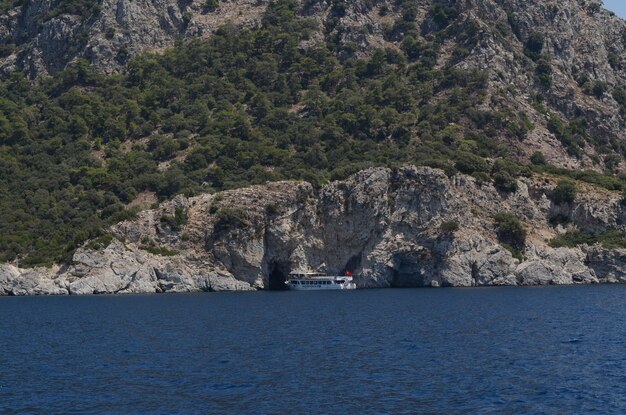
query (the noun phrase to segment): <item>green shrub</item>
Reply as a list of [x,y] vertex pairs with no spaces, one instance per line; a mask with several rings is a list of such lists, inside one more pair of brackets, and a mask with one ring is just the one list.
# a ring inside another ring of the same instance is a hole
[[516,249],[520,250],[524,248],[526,237],[526,231],[517,217],[513,213],[504,212],[498,213],[495,217],[496,233],[500,242],[504,244],[507,244]]
[[207,12],[211,12],[216,10],[219,6],[219,0],[205,0],[203,6],[203,10]]
[[539,172],[545,172],[553,175],[570,178],[571,179],[577,180],[602,187],[609,190],[622,190],[625,188],[624,183],[624,178],[618,178],[590,170],[571,170],[557,167],[550,165],[543,166],[534,166],[532,170]]
[[602,1],[593,1],[587,5],[587,10],[589,14],[593,14],[597,13],[601,10],[602,6]]
[[559,181],[556,187],[552,192],[551,196],[551,200],[557,205],[571,204],[575,201],[577,193],[576,185],[572,182],[563,180]]
[[499,190],[505,193],[512,193],[516,191],[518,187],[517,184],[517,180],[508,173],[506,172],[498,172],[493,175],[494,187]]
[[603,95],[607,92],[608,88],[607,84],[605,82],[599,81],[595,81],[592,87],[591,92],[596,98],[602,98]]
[[107,248],[113,240],[114,238],[111,234],[106,234],[99,237],[88,242],[84,247],[85,249],[90,250],[101,250]]
[[442,29],[449,25],[459,14],[459,11],[457,7],[450,5],[434,5],[429,11],[429,15],[432,20]]
[[514,178],[519,176],[521,172],[522,168],[517,162],[511,160],[503,159],[499,159],[494,162],[492,169],[492,173],[502,172],[507,174]]
[[502,247],[503,247],[509,251],[513,257],[517,259],[521,262],[525,259],[521,248],[516,248],[509,244],[505,243],[501,243]]
[[558,215],[551,216],[549,219],[549,223],[553,226],[561,225],[565,225],[571,222],[571,220],[569,216],[561,214],[556,214]]
[[476,184],[480,186],[491,182],[491,178],[487,173],[483,172],[476,172],[472,173],[472,175],[476,180]]
[[530,160],[532,164],[540,166],[541,165],[546,165],[547,163],[545,157],[542,152],[538,151],[535,151],[531,156]]
[[186,209],[181,208],[177,207],[174,215],[163,214],[160,219],[161,223],[166,224],[170,229],[174,231],[178,231],[187,224],[188,220],[188,215]]
[[246,227],[249,226],[249,223],[246,212],[244,210],[237,208],[221,208],[216,215],[216,221],[214,226],[215,232],[223,232]]
[[554,248],[563,247],[574,247],[585,244],[592,245],[599,243],[608,249],[626,248],[626,233],[616,230],[609,230],[607,231],[595,234],[578,231],[574,231],[559,235],[550,241],[549,245]]
[[154,245],[143,245],[139,248],[155,255],[164,256],[168,257],[169,256],[174,256],[179,254],[179,252],[178,251],[169,249],[165,247],[161,247]]
[[537,77],[540,83],[544,88],[549,89],[552,85],[552,75],[553,71],[550,63],[548,59],[542,57],[537,61],[536,72]]
[[489,167],[483,158],[467,152],[461,152],[456,156],[456,160],[455,167],[461,172],[467,174],[471,174],[475,172],[487,172],[489,169]]
[[459,226],[457,222],[452,220],[451,221],[447,221],[443,222],[440,226],[440,231],[445,234],[452,234],[456,232],[459,228]]
[[141,238],[141,245],[138,247],[141,249],[156,255],[165,256],[174,256],[179,254],[179,252],[165,247],[159,246],[153,240],[146,236]]
[[613,98],[620,104],[621,109],[622,113],[626,112],[626,89],[622,88],[615,88],[612,93]]
[[545,41],[545,37],[542,33],[538,32],[534,32],[530,34],[530,35],[526,43],[524,51],[526,54],[528,56],[535,61],[538,60],[543,50],[544,45]]

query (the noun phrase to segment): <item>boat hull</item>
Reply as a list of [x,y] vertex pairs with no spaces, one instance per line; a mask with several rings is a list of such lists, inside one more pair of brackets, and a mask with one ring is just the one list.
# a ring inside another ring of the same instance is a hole
[[285,282],[289,290],[307,291],[314,290],[339,290],[356,289],[356,285],[351,274],[343,276],[333,275],[325,275],[321,273],[313,271],[297,271],[289,274],[289,278]]
[[312,286],[300,285],[296,285],[288,284],[287,286],[289,290],[300,291],[324,290],[343,290],[356,289],[355,284],[346,284],[345,285],[335,284],[324,286],[318,286],[310,285]]

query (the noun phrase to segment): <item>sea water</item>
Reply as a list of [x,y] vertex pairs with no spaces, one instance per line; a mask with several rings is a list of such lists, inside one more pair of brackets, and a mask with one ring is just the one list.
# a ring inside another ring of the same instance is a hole
[[626,413],[626,286],[577,286],[561,287],[453,289],[396,289],[337,291],[179,294],[174,295],[0,298],[0,414],[386,414],[451,414],[492,413],[521,414]]

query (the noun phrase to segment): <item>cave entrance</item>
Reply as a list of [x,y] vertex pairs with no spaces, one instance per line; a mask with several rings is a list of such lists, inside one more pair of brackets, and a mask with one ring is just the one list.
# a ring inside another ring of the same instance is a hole
[[351,257],[344,268],[341,270],[340,275],[344,275],[349,271],[353,273],[362,266],[361,265],[362,255],[361,253],[359,254]]
[[289,267],[288,263],[272,261],[269,265],[268,285],[268,289],[273,291],[286,290],[287,286],[285,283],[289,274]]
[[425,279],[420,270],[419,264],[412,261],[408,261],[400,259],[397,267],[393,271],[391,285],[394,288],[406,288],[425,287],[426,283]]

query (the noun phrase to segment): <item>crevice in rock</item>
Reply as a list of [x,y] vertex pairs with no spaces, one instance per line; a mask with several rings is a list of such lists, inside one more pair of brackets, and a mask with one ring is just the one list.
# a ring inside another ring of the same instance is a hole
[[136,279],[136,277],[138,273],[138,271],[135,271],[130,277],[127,283],[122,287],[114,292],[116,294],[129,289],[133,281],[134,282]]
[[476,286],[480,284],[478,284],[478,280],[480,275],[479,273],[480,269],[476,261],[474,261],[471,266],[471,270],[472,286]]

